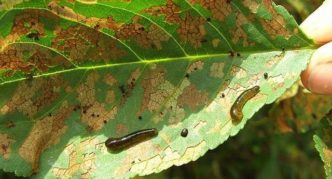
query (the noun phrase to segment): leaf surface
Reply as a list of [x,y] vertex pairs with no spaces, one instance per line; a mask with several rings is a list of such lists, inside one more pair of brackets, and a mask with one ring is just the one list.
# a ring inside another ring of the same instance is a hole
[[[313,43],[303,35],[292,16],[283,8],[274,4],[269,0],[252,0],[238,1],[216,0],[212,1],[196,0],[160,0],[71,1],[29,0],[2,4],[0,14],[0,122],[1,152],[0,167],[7,171],[15,171],[17,175],[27,176],[35,173],[35,178],[52,177],[96,177],[101,178],[107,175],[111,177],[131,177],[137,175],[145,175],[166,169],[173,165],[181,165],[199,159],[208,149],[213,149],[238,132],[250,117],[265,104],[272,103],[286,91],[298,78],[301,71],[305,69],[313,51]],[[158,137],[139,144],[120,153],[110,153],[103,142],[109,137],[119,137],[138,130],[155,127],[159,132]],[[247,102],[243,109],[243,120],[238,123],[232,122],[230,114],[231,106],[244,91],[255,86],[260,86],[260,92]],[[189,130],[188,136],[183,138],[180,134],[184,128]]]

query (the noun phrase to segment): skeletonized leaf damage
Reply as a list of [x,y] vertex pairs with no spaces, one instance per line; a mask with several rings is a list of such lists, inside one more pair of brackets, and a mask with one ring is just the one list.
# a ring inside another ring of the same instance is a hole
[[[161,171],[173,165],[180,165],[199,158],[209,149],[214,148],[239,131],[253,114],[266,103],[271,103],[295,82],[311,55],[312,50],[308,49],[312,44],[302,33],[293,19],[283,8],[275,5],[269,0],[215,0],[211,1],[199,0],[180,1],[170,0],[151,1],[143,3],[139,0],[125,1],[118,0],[112,1],[42,1],[30,0],[0,5],[0,114],[1,130],[0,167],[9,171],[14,171],[19,175],[29,175],[34,172],[36,177],[72,176],[93,177],[102,176],[106,173],[114,177],[127,177]],[[144,128],[156,128],[159,132],[156,138],[146,141],[117,154],[111,154],[103,144],[109,136],[118,137]],[[242,91],[260,85],[260,92],[243,107],[243,120],[238,124],[231,123],[230,108]],[[186,137],[181,137],[181,131],[186,128]]]

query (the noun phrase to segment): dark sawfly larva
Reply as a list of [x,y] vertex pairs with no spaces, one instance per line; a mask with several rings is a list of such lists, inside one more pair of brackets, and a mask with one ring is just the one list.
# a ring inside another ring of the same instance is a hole
[[232,120],[233,123],[236,124],[240,122],[241,122],[242,118],[243,118],[243,114],[242,110],[244,106],[248,101],[254,97],[260,92],[260,87],[258,86],[256,86],[252,88],[244,91],[236,100],[232,106],[231,109],[230,113]]
[[112,138],[112,137],[106,140],[105,143],[106,147],[112,152],[120,152],[133,146],[150,139],[157,136],[159,134],[158,133],[157,129],[153,128],[149,129],[145,129],[134,132],[122,137],[116,138]]

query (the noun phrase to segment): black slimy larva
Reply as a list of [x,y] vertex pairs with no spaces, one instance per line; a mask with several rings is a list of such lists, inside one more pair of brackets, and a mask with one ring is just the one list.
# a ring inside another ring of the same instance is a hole
[[260,87],[258,86],[256,86],[252,88],[244,91],[236,100],[232,106],[231,109],[230,113],[232,120],[233,123],[237,124],[237,123],[241,122],[242,118],[243,118],[243,114],[242,110],[244,106],[248,101],[254,97],[260,92]]
[[116,138],[110,138],[105,141],[105,144],[108,149],[113,152],[120,152],[133,146],[150,139],[157,136],[159,134],[158,133],[157,129],[153,128],[149,129],[145,129],[134,132],[122,137]]

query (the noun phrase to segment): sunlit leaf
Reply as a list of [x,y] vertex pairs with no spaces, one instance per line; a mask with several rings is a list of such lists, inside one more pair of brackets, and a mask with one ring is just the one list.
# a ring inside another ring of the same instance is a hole
[[[211,1],[197,0],[149,0],[75,1],[25,0],[2,5],[0,13],[0,122],[1,152],[0,167],[6,171],[14,171],[18,175],[28,176],[34,173],[36,178],[53,177],[128,177],[148,174],[166,169],[173,165],[181,165],[197,159],[209,149],[213,149],[238,132],[255,112],[265,104],[272,103],[297,81],[300,73],[305,68],[315,48],[313,43],[303,35],[292,16],[282,7],[275,5],[269,0],[215,0]],[[111,153],[103,144],[108,137],[120,137],[132,132],[147,128],[156,128],[159,132],[157,137],[118,153]],[[243,108],[243,119],[236,123],[231,119],[230,110],[237,98],[246,90],[257,86],[261,87],[259,93],[249,100]],[[188,129],[187,138],[180,135],[184,128]]]

